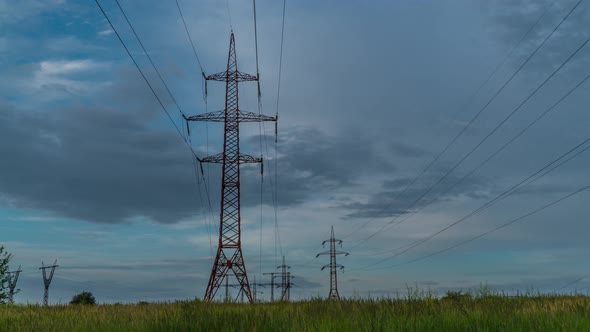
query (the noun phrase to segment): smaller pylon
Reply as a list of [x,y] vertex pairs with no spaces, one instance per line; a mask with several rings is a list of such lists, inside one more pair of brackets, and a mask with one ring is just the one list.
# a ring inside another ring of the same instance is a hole
[[337,268],[344,269],[344,265],[337,264],[336,259],[336,255],[344,255],[348,257],[349,253],[341,251],[336,251],[336,246],[337,242],[342,248],[342,240],[336,239],[334,235],[334,229],[332,225],[330,239],[322,241],[323,247],[328,241],[330,244],[330,250],[325,252],[317,253],[316,258],[322,255],[330,255],[330,264],[325,265],[320,269],[323,270],[328,267],[330,268],[330,290],[328,298],[331,299],[340,299],[338,291],[337,278]]
[[273,272],[269,272],[271,273],[263,273],[263,275],[270,275],[270,279],[271,279],[270,283],[259,284],[259,286],[267,286],[267,285],[271,287],[271,302],[274,302],[274,290],[276,283],[275,285],[274,279],[278,277],[277,273]]
[[[44,306],[48,306],[48,292],[55,270],[56,267],[58,267],[57,262],[57,258],[52,266],[45,266],[43,262],[42,263],[42,267],[38,268],[43,271],[42,272],[44,285],[44,295],[43,302]],[[45,270],[50,268],[52,270],[51,271],[48,277],[46,273],[46,272],[47,271]]]
[[290,266],[286,265],[285,260],[285,256],[283,256],[282,259],[282,264],[278,266],[277,265],[277,269],[281,269],[281,285],[280,283],[281,291],[281,301],[288,301],[289,299],[288,297],[290,293],[290,273],[286,271],[291,268]]
[[19,268],[15,271],[11,271],[7,272],[8,278],[8,282],[9,290],[8,299],[10,303],[14,303],[14,297],[15,291],[19,276],[22,271],[20,265]]
[[260,284],[256,282],[256,275],[254,275],[254,281],[252,285],[252,291],[254,303],[256,303],[260,301],[256,298],[258,298],[258,294],[263,294],[263,292],[257,289],[258,286],[265,287],[265,284]]

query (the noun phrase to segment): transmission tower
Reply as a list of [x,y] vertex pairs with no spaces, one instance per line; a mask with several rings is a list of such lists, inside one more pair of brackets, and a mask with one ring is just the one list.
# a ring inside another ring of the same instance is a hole
[[10,303],[13,303],[14,291],[15,291],[19,276],[22,271],[20,265],[19,268],[15,271],[11,271],[7,272],[8,277],[9,293],[9,299]]
[[277,265],[277,269],[281,269],[280,278],[281,276],[281,281],[280,285],[281,289],[281,301],[288,301],[290,296],[291,277],[290,272],[286,271],[291,268],[290,266],[286,265],[285,260],[285,256],[283,256],[282,259],[282,264],[278,266]]
[[252,293],[253,295],[253,299],[256,304],[259,301],[257,300],[258,294],[263,294],[263,292],[258,290],[257,289],[258,286],[264,287],[266,286],[265,284],[257,283],[256,280],[256,275],[254,276],[253,289]]
[[[55,270],[55,268],[59,266],[55,264],[57,263],[57,259],[56,258],[53,265],[49,266],[45,266],[43,262],[42,263],[42,267],[38,268],[43,271],[42,272],[44,284],[44,294],[43,303],[46,307],[48,304],[48,292]],[[47,277],[46,270],[46,269],[51,268],[51,273],[50,271],[49,277]]]
[[253,303],[241,246],[240,186],[240,164],[249,163],[262,163],[262,159],[240,153],[239,142],[239,122],[252,122],[275,121],[277,118],[240,110],[238,104],[238,83],[249,81],[258,81],[259,77],[238,71],[234,35],[232,30],[230,37],[229,48],[226,71],[205,77],[206,81],[216,81],[225,82],[225,110],[197,115],[184,118],[188,121],[207,121],[224,123],[224,135],[223,152],[215,155],[205,157],[199,162],[216,163],[222,164],[221,198],[219,236],[217,252],[204,298],[209,301],[213,300],[224,279],[233,274],[236,278],[240,287],[240,293],[245,293],[249,302]]
[[330,290],[328,298],[331,299],[340,299],[338,291],[337,280],[337,269],[339,268],[343,270],[344,266],[336,263],[336,255],[344,255],[348,257],[349,253],[341,251],[336,251],[336,246],[337,242],[342,247],[342,240],[336,239],[334,235],[334,230],[332,225],[330,239],[322,241],[323,247],[328,241],[330,244],[330,250],[325,252],[317,253],[316,258],[322,255],[330,255],[330,264],[325,265],[320,269],[323,270],[328,267],[330,268]]
[[263,273],[263,275],[268,275],[272,276],[269,278],[271,279],[270,283],[266,283],[260,284],[259,285],[264,287],[265,286],[270,286],[271,288],[271,302],[274,302],[274,290],[276,283],[275,285],[274,279],[281,276],[276,275],[276,273],[275,272],[271,272],[269,273]]

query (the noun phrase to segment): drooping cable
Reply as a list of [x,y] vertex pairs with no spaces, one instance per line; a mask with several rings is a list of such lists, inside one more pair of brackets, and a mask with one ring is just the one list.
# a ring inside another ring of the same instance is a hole
[[471,212],[436,232],[424,238],[419,239],[413,242],[402,251],[395,254],[389,257],[355,270],[364,269],[368,267],[377,265],[394,258],[426,242],[479,213],[494,205],[498,202],[516,193],[545,176],[554,170],[558,168],[590,149],[590,145],[576,152],[575,151],[590,142],[590,137],[589,137],[570,149],[535,172],[495,197]]
[[204,79],[206,76],[202,67],[201,62],[197,53],[195,43],[194,43],[188,28],[182,11],[178,0],[176,0],[176,5],[182,21],[187,35],[191,45],[193,53],[196,59],[202,75]]
[[413,215],[426,208],[445,195],[462,182],[491,160],[507,147],[519,138],[535,124],[566,99],[575,91],[590,79],[590,73],[547,109],[537,117],[519,132],[487,158],[466,174],[455,182],[445,190],[439,193],[425,205],[414,211],[407,214],[406,217],[397,223],[393,224],[394,227],[409,219]]
[[182,133],[180,129],[173,119],[171,115],[147,78],[140,67],[128,48],[122,39],[120,35],[114,26],[112,22],[100,4],[98,0],[94,0],[97,5],[113,31],[129,56],[142,77],[148,86],[150,90],[173,125],[185,144],[190,150],[193,156],[200,162],[200,159],[189,143],[186,137]]
[[565,289],[589,277],[590,277],[590,274],[587,274],[572,281],[566,284],[555,290],[555,292],[557,292],[561,290]]
[[274,186],[275,197],[274,204],[274,216],[275,220],[276,236],[278,240],[279,245],[281,249],[281,256],[283,255],[280,235],[280,231],[278,223],[278,133],[277,129],[278,127],[278,123],[280,100],[280,92],[282,73],[283,50],[284,42],[285,19],[286,15],[286,0],[283,0],[282,22],[280,50],[279,67],[277,87],[276,108],[275,116],[277,121],[275,123],[275,138],[274,161],[274,179],[275,177]]
[[506,222],[490,230],[480,234],[467,240],[446,248],[442,249],[430,254],[419,257],[415,259],[398,264],[380,268],[375,268],[370,270],[379,270],[397,267],[417,262],[440,254],[469,243],[481,238],[501,229],[511,225],[537,213],[542,211],[567,199],[583,192],[590,189],[590,185],[587,185],[579,189],[560,198],[542,206],[521,216]]
[[[257,87],[257,102],[258,114],[261,115],[262,111],[261,89],[259,67],[258,39],[257,28],[257,17],[256,0],[253,0],[253,20],[254,30],[255,52],[256,67]],[[262,276],[262,248],[263,226],[263,206],[264,182],[263,165],[261,165],[260,190],[260,212],[259,235],[259,272]],[[259,146],[260,150],[261,160],[263,160],[262,135],[262,128],[263,122],[258,122],[259,136]]]
[[[490,132],[481,140],[451,168],[441,177],[406,208],[405,211],[407,211],[413,207],[419,202],[455,170],[499,129],[503,125],[515,114],[550,80],[576,55],[583,48],[590,42],[590,38],[588,38],[563,62],[539,85],[510,113]],[[375,232],[351,248],[355,248],[364,243],[389,227],[404,213],[400,213],[376,232]],[[552,32],[545,39],[541,45],[547,41],[548,39],[569,16],[582,0],[580,0]],[[513,74],[511,77],[486,105],[482,108],[478,114],[490,104],[490,103],[515,75]],[[536,52],[540,47],[539,46],[527,60],[528,61]],[[521,70],[523,66],[521,66],[517,72]],[[464,131],[462,129],[461,135]]]
[[131,29],[138,42],[149,61],[166,90],[179,111],[184,118],[185,114],[180,107],[175,98],[173,94],[157,68],[154,63],[151,57],[146,49],[132,24],[126,14],[124,10],[120,4],[119,0],[115,0],[116,3],[122,14],[125,20]]
[[[534,23],[524,34],[520,39],[496,66],[483,82],[478,87],[466,100],[458,110],[451,118],[455,118],[460,113],[464,112],[474,99],[491,80],[504,65],[509,58],[511,58],[514,53],[543,19],[547,12],[550,6],[545,6],[544,10]],[[353,231],[341,238],[345,239],[355,234],[380,216],[394,204],[400,196],[404,193],[433,166],[459,137],[462,134],[460,133],[451,140],[427,165],[423,170],[411,179],[404,187],[404,188],[395,195],[391,203],[382,208],[375,214]],[[440,136],[440,133],[434,136]]]

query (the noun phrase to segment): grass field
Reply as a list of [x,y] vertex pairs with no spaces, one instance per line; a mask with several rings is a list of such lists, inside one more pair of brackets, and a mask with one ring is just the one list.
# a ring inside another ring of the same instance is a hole
[[199,301],[189,301],[170,303],[130,304],[118,304],[87,306],[76,306],[66,305],[45,307],[34,305],[16,305],[0,306],[0,331],[92,331],[97,330],[120,331],[136,330],[147,331],[250,331],[254,330],[273,331],[410,331],[414,330],[437,331],[590,331],[590,297],[580,295],[564,296],[539,295],[510,297],[494,295],[476,296],[455,294],[442,299],[429,296],[406,296],[402,299],[388,300],[350,300],[340,301],[312,300],[287,303],[262,303],[253,305],[234,303],[206,303]]

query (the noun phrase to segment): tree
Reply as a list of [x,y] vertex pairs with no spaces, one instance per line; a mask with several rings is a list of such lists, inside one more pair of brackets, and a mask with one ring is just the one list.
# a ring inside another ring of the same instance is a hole
[[12,257],[10,253],[6,252],[3,245],[0,245],[0,304],[6,304],[10,300],[9,295],[9,282],[10,278],[8,274],[9,270],[9,263]]
[[91,292],[84,291],[74,296],[70,302],[70,304],[94,305],[96,304],[96,302],[95,298]]

